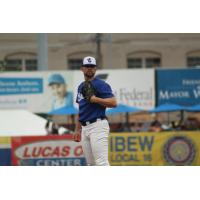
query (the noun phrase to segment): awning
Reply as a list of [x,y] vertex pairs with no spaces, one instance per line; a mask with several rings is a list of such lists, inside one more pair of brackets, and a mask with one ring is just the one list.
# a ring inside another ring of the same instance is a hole
[[110,115],[114,114],[123,113],[127,113],[136,112],[143,111],[140,109],[135,107],[129,106],[122,104],[118,104],[117,107],[114,108],[110,108],[106,110],[106,114]]

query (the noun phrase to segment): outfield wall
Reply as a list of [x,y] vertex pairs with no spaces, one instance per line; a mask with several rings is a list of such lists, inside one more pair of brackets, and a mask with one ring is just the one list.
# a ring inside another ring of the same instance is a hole
[[[200,166],[200,155],[199,151],[200,147],[200,132],[186,132],[183,131],[179,132],[170,132],[152,133],[148,132],[144,133],[111,133],[109,140],[109,160],[111,165],[122,166],[142,165],[151,166],[180,165],[189,165]],[[46,166],[82,166],[86,165],[86,161],[82,149],[81,143],[74,142],[71,135],[66,135],[64,136],[47,136],[13,137],[0,137],[0,165],[9,166],[9,165]]]
[[152,165],[156,166],[169,165],[200,165],[200,157],[199,153],[200,143],[200,132],[186,132],[170,132],[152,133],[148,132],[144,133],[113,133],[110,138],[109,153],[109,158],[111,165]]

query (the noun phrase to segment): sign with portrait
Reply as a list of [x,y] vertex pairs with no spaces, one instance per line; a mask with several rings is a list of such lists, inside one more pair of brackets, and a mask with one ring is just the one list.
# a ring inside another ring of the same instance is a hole
[[67,107],[73,105],[73,94],[72,90],[73,80],[73,76],[71,71],[65,72],[67,71],[52,71],[50,72],[31,72],[9,73],[2,73],[0,76],[0,109],[25,109],[37,113],[48,113],[55,110]]

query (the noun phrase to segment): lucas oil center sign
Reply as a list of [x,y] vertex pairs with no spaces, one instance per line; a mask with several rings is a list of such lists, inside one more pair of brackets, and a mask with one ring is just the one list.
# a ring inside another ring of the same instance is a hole
[[31,166],[77,166],[86,165],[86,161],[83,155],[82,147],[80,143],[76,143],[71,140],[71,135],[67,135],[63,136],[50,136],[20,137],[12,137],[12,165]]

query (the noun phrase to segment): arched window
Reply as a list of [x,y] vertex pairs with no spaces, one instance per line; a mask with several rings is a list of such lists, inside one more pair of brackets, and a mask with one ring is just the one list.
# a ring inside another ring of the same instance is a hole
[[88,56],[92,56],[96,55],[94,53],[89,51],[84,51],[86,52],[79,52],[71,54],[70,53],[67,57],[67,60],[68,68],[74,70],[80,69],[80,68],[82,65],[82,61],[84,57]]
[[133,52],[128,54],[127,57],[127,64],[128,68],[151,68],[160,67],[161,65],[161,54],[156,52],[150,51],[136,51],[138,52]]
[[37,55],[35,53],[25,52],[16,52],[18,53],[13,53],[6,56],[5,55],[4,62],[4,70],[7,71],[33,71],[37,70]]
[[192,51],[187,53],[186,58],[187,56],[187,66],[190,67],[200,66],[200,50],[195,50],[197,51]]

